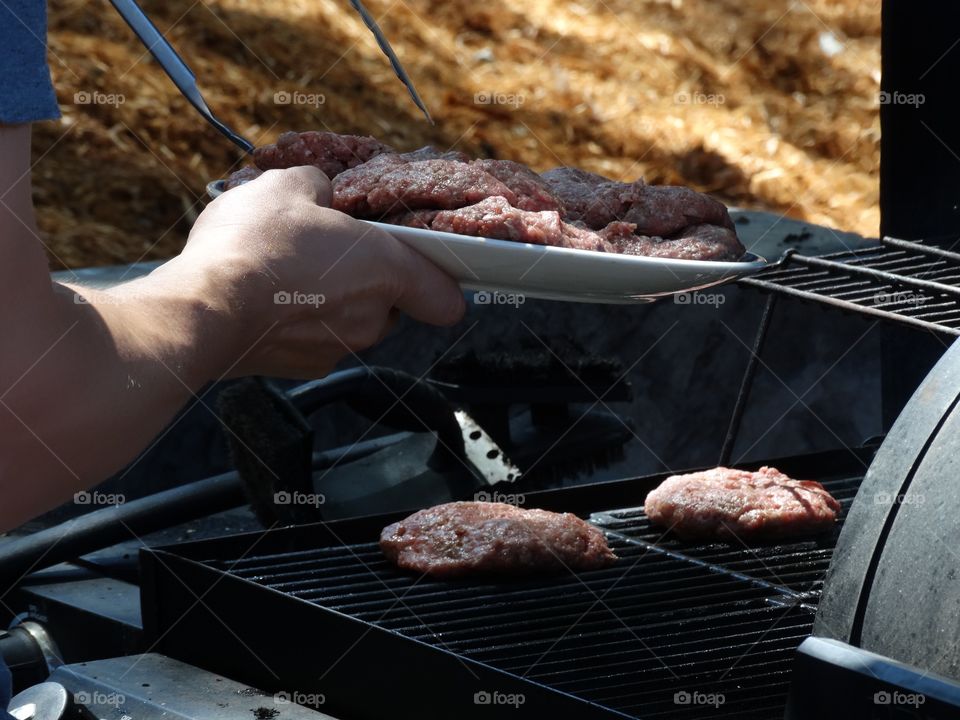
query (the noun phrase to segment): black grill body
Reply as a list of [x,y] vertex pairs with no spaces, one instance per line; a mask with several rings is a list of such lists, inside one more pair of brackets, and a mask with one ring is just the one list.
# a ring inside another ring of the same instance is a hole
[[[597,718],[774,718],[783,717],[795,649],[811,631],[822,584],[838,533],[781,545],[693,545],[661,536],[639,509],[647,492],[664,479],[664,475],[530,494],[525,506],[576,512],[603,529],[620,559],[610,568],[570,575],[502,581],[437,581],[397,571],[384,560],[376,544],[380,529],[400,516],[382,516],[280,529],[142,551],[144,629],[156,650],[272,691],[291,691],[324,696],[324,711],[348,718],[491,717],[491,704],[507,704],[517,718],[568,717]],[[870,448],[771,461],[790,475],[820,480],[842,502],[844,518],[873,452]]]

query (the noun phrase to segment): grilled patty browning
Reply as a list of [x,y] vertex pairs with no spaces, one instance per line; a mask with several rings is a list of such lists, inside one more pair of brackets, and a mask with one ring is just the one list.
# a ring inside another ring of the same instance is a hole
[[557,513],[536,509],[527,510],[503,503],[475,502],[453,502],[421,510],[401,521],[388,526],[381,533],[380,546],[386,557],[399,567],[445,578],[479,574],[522,574],[558,571],[562,569],[585,570],[603,567],[617,560],[600,530],[570,513]]
[[670,529],[684,539],[775,539],[817,533],[829,530],[836,520],[840,505],[819,482],[794,480],[774,468],[764,467],[755,472],[719,467],[705,471],[669,477],[647,496],[644,507],[646,514],[654,524]]

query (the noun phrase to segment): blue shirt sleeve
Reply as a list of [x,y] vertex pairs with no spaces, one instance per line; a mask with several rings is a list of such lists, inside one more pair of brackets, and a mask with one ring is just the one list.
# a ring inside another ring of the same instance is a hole
[[12,125],[59,118],[60,114],[50,76],[46,53],[46,38],[47,24],[45,0],[3,0],[0,4],[0,124]]

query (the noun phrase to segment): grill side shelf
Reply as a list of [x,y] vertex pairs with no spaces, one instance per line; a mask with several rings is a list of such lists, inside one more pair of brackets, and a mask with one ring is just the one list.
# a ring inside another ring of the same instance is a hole
[[742,285],[833,307],[848,312],[952,336],[960,336],[960,255],[940,248],[893,238],[884,238],[877,247],[810,257],[789,250],[778,263],[756,275],[738,280]]

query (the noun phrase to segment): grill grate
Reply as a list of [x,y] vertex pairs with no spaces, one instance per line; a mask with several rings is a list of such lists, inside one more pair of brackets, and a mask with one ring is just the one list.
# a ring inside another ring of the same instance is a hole
[[743,285],[782,294],[951,336],[960,336],[960,254],[929,245],[891,238],[885,238],[875,247],[812,257],[790,251],[774,266],[754,276],[738,280]]
[[[748,547],[719,544],[691,545],[661,536],[638,508],[594,513],[590,520],[603,529],[621,560],[610,568],[573,575],[491,583],[435,581],[398,572],[383,559],[376,544],[367,542],[204,561],[205,565],[269,588],[556,689],[634,717],[713,718],[782,718],[795,648],[810,634],[821,585],[839,529],[830,537],[784,544]],[[843,518],[862,478],[842,477],[822,481],[843,505]],[[723,704],[708,704],[722,695]]]

